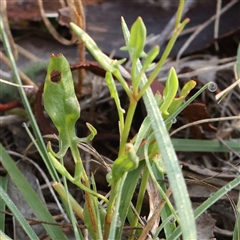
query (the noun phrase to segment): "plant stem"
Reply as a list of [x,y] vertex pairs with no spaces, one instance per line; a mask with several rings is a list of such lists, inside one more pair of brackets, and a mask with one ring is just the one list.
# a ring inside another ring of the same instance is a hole
[[[181,228],[183,235],[183,239],[195,239],[197,238],[195,221],[191,204],[187,190],[185,181],[178,163],[178,159],[174,150],[168,133],[164,122],[162,116],[159,111],[155,111],[159,108],[150,88],[146,88],[146,91],[143,91],[144,95],[143,98],[150,120],[151,126],[153,130],[157,143],[159,149],[163,157],[170,184],[172,188],[173,195],[179,215],[179,217],[181,220]],[[124,31],[124,35],[126,44],[130,43],[129,42],[130,34],[128,29],[125,23],[122,18],[122,23]],[[142,89],[149,81],[143,76],[140,86]],[[137,63],[137,69],[140,73],[142,66],[139,60]],[[185,25],[187,22],[185,19]]]
[[125,150],[125,146],[127,142],[129,135],[129,133],[131,126],[134,114],[136,109],[137,103],[137,102],[133,95],[130,100],[130,103],[126,118],[126,119],[123,132],[121,136],[119,152],[118,157],[122,156],[123,155]]
[[[136,210],[139,215],[140,215],[140,210],[141,212],[142,205],[144,198],[147,185],[149,177],[149,172],[147,168],[145,168],[144,173],[142,177],[142,179],[139,191],[136,206]],[[135,213],[131,226],[133,227],[133,228],[138,226],[138,219]],[[129,240],[133,240],[136,230],[135,228],[132,232],[130,237]]]
[[180,24],[182,16],[184,6],[185,2],[185,0],[181,0],[180,2],[179,0],[179,4],[176,16],[175,28],[178,28],[176,27]]
[[189,19],[185,19],[180,25],[176,27],[170,40],[168,43],[166,48],[161,58],[157,64],[154,70],[148,79],[147,83],[142,87],[139,93],[138,98],[141,98],[142,96],[146,91],[157,76],[165,62],[171,51],[179,35],[185,26],[189,21]]
[[119,209],[115,209],[115,205],[117,194],[119,194],[119,188],[121,184],[121,179],[116,182],[117,183],[112,183],[111,189],[111,193],[109,201],[107,207],[107,214],[105,220],[105,224],[104,235],[103,239],[106,240],[108,239],[108,237],[111,225],[112,219],[115,210],[116,211]]
[[[74,211],[78,217],[82,220],[83,220],[83,208],[78,204],[74,198],[70,195],[70,203]],[[66,192],[64,187],[61,183],[55,182],[54,182],[52,186],[53,186],[53,187],[62,198],[63,199],[66,201],[67,201],[67,194],[70,194]]]
[[75,166],[75,174],[74,178],[84,179],[84,181],[88,184],[86,185],[90,185],[88,183],[88,179],[87,175],[83,166],[82,160],[79,153],[77,145],[77,143],[73,140],[70,146],[72,156],[73,156],[74,161],[76,165]]

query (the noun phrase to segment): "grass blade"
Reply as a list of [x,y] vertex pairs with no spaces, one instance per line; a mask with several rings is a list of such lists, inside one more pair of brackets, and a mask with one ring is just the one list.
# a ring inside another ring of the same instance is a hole
[[[36,193],[28,182],[19,170],[15,163],[3,147],[1,143],[0,146],[0,150],[1,154],[0,159],[4,167],[7,171],[13,181],[18,188],[29,205],[38,219],[43,221],[52,223],[56,223],[43,202],[41,201]],[[59,226],[54,226],[46,224],[43,224],[43,226],[52,239],[63,239],[61,240],[67,239],[63,232],[60,228]]]
[[240,152],[240,146],[239,142],[229,141],[224,141],[224,143],[229,147],[227,147],[220,142],[221,141],[211,140],[205,140],[187,139],[171,139],[172,141],[172,143],[176,151],[189,152],[228,152],[232,151],[229,149],[231,149],[237,152]]
[[0,239],[3,240],[12,240],[11,237],[10,239],[7,235],[6,236],[4,232],[0,230]]
[[6,204],[15,217],[21,225],[24,230],[31,240],[32,239],[39,239],[33,230],[23,216],[16,206],[12,201],[7,194],[0,185],[0,195],[2,199]]
[[[3,190],[6,191],[8,182],[8,178],[9,180],[8,176],[4,177],[1,177],[0,175],[0,188],[1,186]],[[5,214],[0,214],[0,231],[1,229],[4,233],[5,229]],[[6,207],[6,205],[4,201],[0,201],[0,211],[3,212],[5,211]]]
[[[238,186],[240,183],[240,176],[237,178],[236,178],[221,188],[216,192],[213,194],[203,203],[197,208],[195,209],[194,213],[195,219],[196,219],[210,207],[217,201],[226,194],[234,188]],[[181,230],[178,226],[173,233],[169,238],[168,240],[174,240],[178,238],[179,237],[181,233]],[[236,238],[237,240],[240,238]]]
[[[25,92],[23,87],[19,87],[18,89],[23,104],[30,122],[33,129],[34,134],[37,140],[39,147],[42,151],[40,153],[51,176],[54,181],[59,181],[59,179],[56,171],[49,160],[46,149],[45,144],[42,137],[35,118],[33,114]],[[4,28],[3,21],[1,15],[0,16],[0,36],[1,34],[3,44],[11,64],[12,69],[13,71],[16,82],[18,85],[22,86],[22,82],[18,72],[18,70],[15,62],[13,56],[7,36]]]

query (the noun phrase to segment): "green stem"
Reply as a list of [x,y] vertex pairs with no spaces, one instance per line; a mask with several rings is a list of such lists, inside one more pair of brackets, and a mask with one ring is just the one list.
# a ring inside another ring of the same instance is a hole
[[146,84],[142,87],[138,95],[138,100],[141,98],[146,91],[157,76],[159,72],[164,64],[176,41],[179,35],[185,26],[189,21],[189,19],[185,19],[180,25],[176,27],[170,40],[167,45],[167,46],[161,58],[155,68],[148,80]]
[[98,192],[95,192],[88,188],[83,184],[82,185],[81,181],[76,182],[76,180],[75,182],[73,178],[71,179],[69,179],[69,180],[84,191],[87,192],[92,195],[102,200],[106,203],[110,202],[109,201],[107,198],[102,195],[97,193]]
[[116,70],[116,71],[112,73],[119,81],[126,93],[129,98],[131,98],[131,91],[127,83],[123,77],[122,76],[119,70]]
[[132,86],[133,92],[139,91],[138,90],[138,86],[136,80],[137,80],[136,77],[136,67],[137,59],[133,59],[132,61],[131,74]]
[[73,210],[80,219],[83,220],[83,209],[75,199],[75,198],[72,197],[68,191],[67,193],[64,187],[61,183],[57,182],[54,182],[52,186],[53,186],[53,187],[61,197],[61,198],[67,202],[67,194],[69,194],[70,199],[70,203],[72,207]]
[[108,239],[110,229],[113,215],[114,215],[114,211],[117,211],[117,209],[115,209],[115,205],[116,199],[119,189],[120,188],[122,179],[121,179],[116,182],[117,183],[112,183],[111,189],[111,193],[109,201],[107,205],[107,212],[105,220],[105,224],[104,235],[103,239],[106,240]]
[[[92,190],[91,191],[89,180],[82,163],[82,159],[81,158],[78,150],[77,143],[74,141],[71,145],[70,147],[72,155],[74,159],[76,165],[75,168],[75,174],[74,178],[67,179],[69,180],[80,188],[84,191],[102,200],[107,203],[108,201],[108,199],[102,195],[97,193]],[[84,182],[84,185],[81,181],[82,178]]]
[[[139,215],[140,215],[140,213],[142,206],[146,190],[149,177],[149,172],[147,168],[145,168],[141,183],[137,200],[136,206],[136,210]],[[133,227],[133,228],[138,226],[138,219],[135,213],[134,216],[131,226]],[[129,239],[129,240],[133,240],[135,235],[136,229],[132,231],[131,236]]]
[[129,133],[131,126],[134,114],[136,109],[137,103],[136,98],[135,100],[133,96],[131,96],[130,101],[129,109],[128,110],[125,123],[123,132],[121,136],[120,144],[119,155],[117,156],[121,156],[123,155],[125,150],[125,146],[127,142],[129,134]]
[[81,179],[81,178],[86,182],[88,187],[89,187],[89,183],[87,175],[83,166],[82,160],[79,153],[76,141],[72,141],[71,146],[70,144],[70,148],[75,164],[76,164],[75,167],[74,179]]
[[[68,217],[69,215],[71,223],[73,226],[74,233],[76,240],[84,239],[82,238],[84,237],[80,235],[81,231],[78,231],[77,225],[77,221],[75,216],[73,212],[73,208],[71,204],[69,193],[68,187],[67,185],[67,181],[65,176],[63,176],[63,183],[66,194],[67,192],[66,196],[66,200],[67,206],[66,210],[68,213]],[[63,164],[63,158],[60,159]]]
[[[77,146],[77,142],[75,141],[74,140],[70,146],[70,147],[72,155],[76,164],[75,169],[75,174],[74,178],[79,180],[78,182],[82,184],[87,188],[93,192],[95,192],[94,191],[90,189],[90,183],[87,175],[83,166],[82,160]],[[96,239],[99,235],[97,225],[98,220],[97,217],[94,206],[93,200],[93,196],[89,191],[85,191],[85,196],[88,209],[89,212],[89,216],[91,220],[91,224],[92,224]],[[81,182],[82,180],[83,182],[83,183]]]
[[181,0],[183,1],[179,1],[179,4],[176,16],[175,28],[177,28],[180,23],[182,16],[184,6],[185,2],[185,0]]
[[212,82],[210,82],[206,84],[199,90],[190,98],[176,110],[175,111],[171,116],[164,121],[166,125],[171,122],[172,118],[173,119],[181,112],[192,102],[203,92],[208,88],[211,83],[212,85]]
[[[120,208],[122,197],[123,186],[127,176],[127,173],[125,173],[120,180],[118,186],[116,193],[116,196],[114,208],[114,212],[112,216],[112,220],[110,228],[109,235],[108,239],[116,239],[116,235],[119,224],[123,225],[124,223],[125,222],[120,219],[120,214],[122,210],[122,208],[120,211]],[[120,221],[122,222],[119,222]]]

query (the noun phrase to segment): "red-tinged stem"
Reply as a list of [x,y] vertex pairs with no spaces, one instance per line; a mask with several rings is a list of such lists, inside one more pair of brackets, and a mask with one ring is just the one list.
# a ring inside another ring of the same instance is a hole
[[0,104],[0,112],[4,112],[8,110],[12,109],[18,106],[19,105],[19,101],[13,101],[8,103],[2,104]]

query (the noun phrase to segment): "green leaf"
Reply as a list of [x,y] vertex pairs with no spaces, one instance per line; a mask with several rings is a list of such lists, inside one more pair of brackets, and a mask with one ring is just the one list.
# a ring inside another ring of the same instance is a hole
[[235,141],[224,141],[225,143],[229,148],[228,148],[219,141],[213,140],[206,140],[186,139],[177,139],[173,138],[172,141],[174,147],[176,151],[191,152],[228,152],[232,151],[229,149],[232,149],[237,152],[239,152],[240,150],[240,148],[239,141],[233,142]]
[[161,155],[160,153],[158,154],[156,154],[153,159],[153,163],[154,162],[156,167],[160,173],[162,173],[166,174],[166,168]]
[[149,52],[144,60],[143,66],[142,67],[143,71],[146,71],[157,56],[159,54],[160,48],[159,46],[156,46],[152,48],[150,52]]
[[169,115],[168,109],[172,103],[176,95],[178,88],[178,84],[179,86],[177,75],[173,67],[170,70],[166,83],[163,94],[163,102],[160,108],[161,112],[165,115]]
[[136,58],[142,57],[146,55],[144,52],[144,48],[146,39],[146,28],[143,22],[141,17],[138,17],[136,21],[134,23],[131,28],[130,34],[130,38],[129,45],[127,45],[131,48],[134,48],[134,50]]
[[[131,201],[137,185],[139,181],[139,178],[141,174],[141,172],[144,166],[144,162],[142,160],[139,164],[138,168],[130,172],[128,172],[126,179],[125,179],[121,195],[121,202],[119,216],[121,222],[124,223],[126,220],[126,216],[128,217],[128,221],[131,223],[134,215],[135,214],[131,212],[130,205]],[[118,229],[117,227],[116,239],[121,239],[121,238],[124,225],[123,223]]]
[[206,84],[191,97],[178,108],[177,109],[174,113],[172,113],[165,121],[166,126],[168,124],[172,121],[172,119],[176,118],[177,115],[183,111],[183,109],[184,109],[193,101],[203,92],[208,88],[211,83],[211,82]]
[[[93,239],[103,239],[103,225],[105,218],[106,211],[104,210],[103,206],[100,205],[97,198],[91,195],[86,196],[86,201],[84,205],[84,222]],[[93,174],[91,177],[92,187],[93,191],[97,192],[97,188],[96,185]],[[91,205],[91,208],[89,208],[89,205]]]
[[[211,194],[208,199],[204,201],[201,205],[194,210],[194,215],[195,219],[196,219],[210,207],[216,202],[220,199],[230,191],[236,187],[240,185],[240,176],[238,176],[238,177],[231,181],[214,193]],[[174,230],[174,231],[172,234],[168,239],[173,240],[173,239],[177,239],[181,234],[181,230],[179,226]],[[235,236],[234,235],[234,240],[238,240],[240,238],[235,238]]]
[[83,209],[71,194],[67,191],[66,190],[62,184],[57,182],[54,182],[52,185],[55,190],[61,197],[61,199],[67,203],[69,197],[69,201],[72,208],[76,215],[82,220],[83,220]]
[[68,180],[73,182],[74,180],[70,173],[67,170],[64,165],[59,162],[55,157],[56,155],[52,149],[51,147],[51,143],[49,141],[47,146],[48,150],[48,154],[51,161],[56,170],[63,176],[67,178]]
[[139,163],[139,159],[138,156],[137,156],[133,146],[131,143],[127,143],[126,146],[126,154],[116,159],[113,164],[112,169],[112,181],[117,181],[122,177],[124,173],[131,171],[137,168]]
[[97,45],[91,37],[79,27],[75,24],[71,22],[70,25],[70,26],[77,36],[79,36],[89,51],[99,63],[105,70],[110,72],[114,72],[118,69],[118,65],[120,65],[125,62],[126,59],[117,60],[113,60],[106,55],[99,49]]
[[[142,77],[145,72],[151,65],[153,61],[157,56],[158,55],[160,50],[159,46],[155,46],[147,55],[144,61],[143,66],[140,72],[137,77],[136,81],[132,83],[134,84],[133,85],[137,86],[138,87]],[[144,95],[144,91],[141,91],[138,95],[138,101],[142,96],[143,93]]]
[[187,82],[182,89],[180,93],[180,97],[176,98],[175,97],[171,104],[168,110],[169,114],[171,114],[175,112],[182,104],[185,99],[193,88],[196,86],[196,82],[192,80],[191,80]]
[[193,80],[191,80],[187,82],[182,89],[180,93],[180,96],[186,98],[191,90],[196,86],[196,82]]
[[79,142],[83,142],[87,143],[91,141],[92,141],[92,140],[95,136],[97,134],[97,130],[89,123],[86,123],[87,127],[90,132],[90,133],[87,137],[81,138],[77,138],[76,141]]
[[52,54],[49,64],[46,78],[44,86],[43,99],[45,109],[48,114],[57,128],[59,133],[60,145],[60,152],[57,154],[60,156],[64,156],[66,152],[69,147],[71,142],[75,137],[75,122],[79,119],[80,115],[80,108],[75,92],[73,83],[72,76],[69,64],[65,57],[61,54],[56,55]]
[[35,233],[23,216],[14,203],[0,185],[0,196],[2,199],[7,205],[10,210],[14,215],[14,216],[18,221],[19,223],[22,227],[25,232],[29,237],[31,239],[38,239],[37,235]]
[[134,58],[145,57],[147,56],[145,52],[144,53],[144,49],[146,38],[146,28],[143,22],[141,17],[138,17],[136,21],[134,23],[131,28],[130,35],[130,39],[128,44],[127,45],[127,46],[122,47],[121,50],[126,50],[133,54]]
[[[84,215],[83,213],[84,219],[84,223],[87,228],[87,229],[89,232],[90,236],[94,239],[96,239],[96,235],[94,229],[91,219],[90,214],[92,214],[92,212],[90,213],[88,208],[88,204],[86,201],[84,204],[84,213],[83,211]],[[95,209],[94,210],[95,212]]]
[[[7,171],[11,178],[22,194],[24,198],[32,209],[38,220],[45,222],[56,223],[52,216],[49,212],[44,203],[41,201],[36,193],[20,171],[19,170],[16,165],[12,159],[5,150],[2,145],[3,144],[0,144],[0,148],[1,156],[0,156],[2,164]],[[63,232],[60,228],[59,226],[54,226],[47,224],[43,224],[43,226],[52,239],[67,239]]]
[[125,111],[121,106],[120,100],[118,94],[118,90],[117,92],[116,86],[114,82],[114,80],[111,73],[110,72],[106,72],[105,79],[109,89],[111,97],[114,99],[117,109],[119,118],[120,126],[120,133],[122,133],[124,125],[124,116]]
[[[0,187],[2,187],[5,192],[7,189],[9,177],[7,176],[4,177],[0,176]],[[5,229],[5,214],[0,214],[0,231],[1,229],[4,233]],[[0,201],[0,210],[1,212],[5,212],[6,209],[6,205],[4,201]]]

